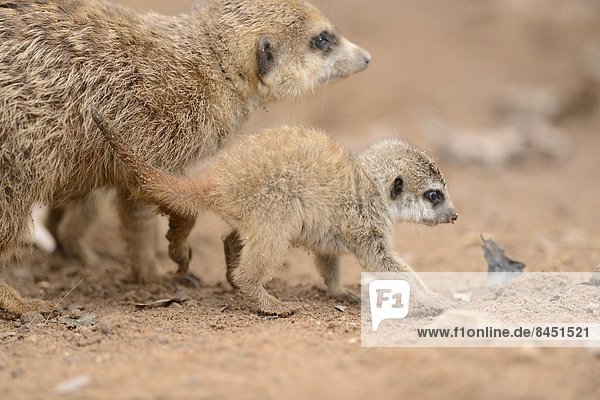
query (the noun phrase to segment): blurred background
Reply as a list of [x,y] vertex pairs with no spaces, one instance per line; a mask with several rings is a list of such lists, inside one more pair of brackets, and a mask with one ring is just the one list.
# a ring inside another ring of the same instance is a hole
[[[400,137],[429,151],[443,171],[460,218],[456,225],[432,227],[398,225],[395,249],[418,271],[486,271],[480,236],[492,238],[503,245],[510,257],[526,263],[526,271],[592,271],[600,262],[600,2],[596,0],[314,0],[346,37],[372,53],[372,63],[366,71],[297,99],[287,100],[259,112],[245,125],[242,134],[285,123],[319,127],[354,152],[381,138]],[[308,253],[294,249],[269,288],[280,298],[305,303],[304,312],[290,319],[270,321],[249,313],[241,299],[226,288],[221,238],[229,228],[215,216],[202,215],[192,235],[192,269],[207,285],[195,293],[183,309],[135,313],[127,299],[163,295],[160,288],[143,289],[114,282],[127,274],[122,247],[115,239],[117,220],[108,217],[97,230],[95,248],[109,257],[105,269],[88,270],[88,282],[71,295],[71,300],[90,304],[116,334],[93,349],[72,349],[58,339],[37,339],[55,358],[30,350],[13,350],[40,374],[66,379],[80,370],[91,371],[90,398],[210,398],[235,396],[261,398],[357,398],[380,397],[490,399],[600,399],[600,355],[584,349],[360,349],[359,308],[351,305],[341,311],[322,295],[323,285]],[[56,295],[79,280],[81,267],[48,268],[53,277],[44,276],[45,286],[33,287],[18,283],[31,294]],[[191,8],[192,0],[119,0],[136,10],[175,14]],[[344,259],[343,281],[347,288],[357,291],[360,269],[349,256]],[[56,381],[41,379],[30,388],[44,389]],[[175,270],[163,252],[163,270]]]

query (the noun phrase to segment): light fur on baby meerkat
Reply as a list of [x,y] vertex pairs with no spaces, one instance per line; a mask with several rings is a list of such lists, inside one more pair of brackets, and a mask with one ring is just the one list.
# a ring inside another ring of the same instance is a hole
[[[139,200],[141,192],[135,178],[117,162],[92,121],[89,109],[95,103],[118,124],[128,143],[148,156],[148,162],[166,171],[179,172],[192,165],[200,158],[215,153],[229,135],[237,131],[254,110],[281,98],[298,95],[320,84],[352,74],[365,68],[370,60],[368,53],[340,36],[330,21],[309,4],[298,0],[211,0],[205,8],[172,17],[138,14],[119,6],[93,1],[70,0],[28,1],[22,0],[0,0],[0,200],[0,254],[15,246],[19,237],[26,231],[33,203],[42,202],[56,208],[83,197],[102,186],[115,187],[119,193],[120,216],[135,277],[141,282],[152,280],[156,274],[155,224],[154,213]],[[173,254],[189,251],[182,234]],[[81,218],[90,218],[95,213],[83,210]],[[74,240],[82,235],[72,234]]]
[[197,177],[179,178],[155,169],[117,135],[98,112],[93,111],[94,118],[122,161],[139,179],[150,200],[158,205],[162,211],[191,217],[201,210],[216,212],[233,228],[235,233],[226,240],[228,273],[235,287],[256,302],[261,313],[285,315],[293,312],[293,308],[270,295],[263,286],[283,259],[290,246],[302,246],[315,253],[318,267],[331,293],[339,292],[338,255],[349,252],[356,256],[365,271],[400,272],[409,280],[417,303],[439,310],[446,306],[446,302],[425,287],[414,272],[393,255],[392,246],[393,223],[400,220],[433,225],[454,222],[458,217],[450,199],[444,179],[436,164],[424,153],[399,140],[385,140],[375,144],[357,156],[351,155],[321,132],[315,130],[285,127],[242,138],[207,161]]

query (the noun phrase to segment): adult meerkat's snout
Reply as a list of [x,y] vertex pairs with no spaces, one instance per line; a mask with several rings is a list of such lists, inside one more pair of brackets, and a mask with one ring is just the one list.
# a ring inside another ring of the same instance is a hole
[[247,0],[236,0],[234,4],[245,4],[245,14],[240,15],[237,7],[226,8],[227,22],[236,21],[231,26],[232,31],[241,30],[243,25],[259,18],[264,18],[265,8],[280,15],[277,19],[273,19],[255,34],[240,36],[240,42],[253,41],[256,45],[257,70],[259,88],[264,97],[274,99],[301,94],[318,86],[355,74],[367,68],[371,61],[371,54],[343,37],[338,30],[317,8],[306,2],[293,0],[281,1],[266,1],[260,6],[249,6]]
[[[317,79],[317,84],[321,84],[346,77],[353,74],[361,71],[367,68],[371,61],[371,56],[369,52],[356,45],[345,38],[341,38],[339,45],[336,41],[334,47],[331,51],[331,54],[326,55],[325,61],[320,74]],[[325,31],[317,39],[317,43],[322,43],[323,37],[328,38]],[[329,41],[332,39],[326,39]]]

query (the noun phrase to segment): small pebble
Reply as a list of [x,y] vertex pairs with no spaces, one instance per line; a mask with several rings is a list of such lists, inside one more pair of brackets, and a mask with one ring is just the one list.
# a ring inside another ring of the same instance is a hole
[[111,334],[111,330],[112,330],[110,325],[106,323],[101,323],[100,326],[100,331],[105,335],[107,335]]

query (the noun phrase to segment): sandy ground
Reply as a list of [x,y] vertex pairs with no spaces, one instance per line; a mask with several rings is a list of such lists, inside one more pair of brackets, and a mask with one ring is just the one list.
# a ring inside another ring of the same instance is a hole
[[[114,212],[110,211],[95,231],[94,247],[105,260],[100,268],[87,268],[37,250],[26,250],[21,261],[2,270],[1,277],[27,295],[59,301],[64,316],[91,318],[92,326],[69,327],[69,320],[0,320],[0,392],[3,399],[45,399],[69,396],[86,399],[257,398],[349,398],[587,399],[600,398],[600,358],[583,349],[361,349],[360,344],[360,306],[346,303],[343,313],[334,307],[341,304],[327,298],[308,253],[295,249],[268,288],[281,299],[303,303],[302,312],[288,319],[269,319],[250,312],[243,298],[226,286],[220,238],[228,228],[214,216],[201,216],[193,233],[194,256],[192,270],[207,283],[202,289],[182,288],[170,282],[142,288],[127,282],[128,272]],[[474,128],[496,126],[500,122],[492,111],[493,100],[504,87],[538,85],[569,91],[583,80],[582,51],[586,43],[600,40],[600,11],[595,0],[562,1],[540,0],[507,1],[495,0],[316,1],[334,20],[345,35],[371,51],[374,60],[367,72],[318,91],[300,100],[288,101],[261,112],[246,125],[246,132],[287,122],[321,127],[349,148],[358,149],[381,137],[400,136],[431,150],[422,128],[424,116],[433,111],[454,126]],[[563,163],[530,162],[506,169],[486,169],[439,161],[460,216],[458,225],[430,228],[406,225],[397,227],[397,251],[419,271],[482,271],[486,268],[478,237],[483,232],[505,246],[509,255],[526,263],[529,271],[592,271],[600,262],[600,216],[598,209],[600,162],[600,111],[561,120],[560,124],[574,147]],[[138,9],[174,13],[189,7],[191,0],[154,1],[121,1]],[[190,300],[167,308],[137,309],[133,304],[181,295],[183,289]],[[358,293],[359,269],[352,258],[344,258],[344,281],[347,288]],[[175,270],[163,253],[164,272]]]
[[[361,343],[363,347],[511,347],[517,346],[554,347],[583,347],[595,354],[600,354],[600,308],[598,287],[589,284],[591,272],[528,272],[524,273],[452,272],[421,272],[420,276],[429,288],[452,302],[453,307],[438,315],[430,315],[412,295],[409,303],[403,298],[400,306],[408,312],[402,320],[382,313],[395,303],[394,299],[382,299],[382,307],[376,307],[377,297],[369,302],[372,280],[403,279],[392,274],[362,273],[361,301]],[[423,331],[437,329],[438,333],[450,329],[451,336],[422,337]],[[509,335],[501,336],[506,328]]]

